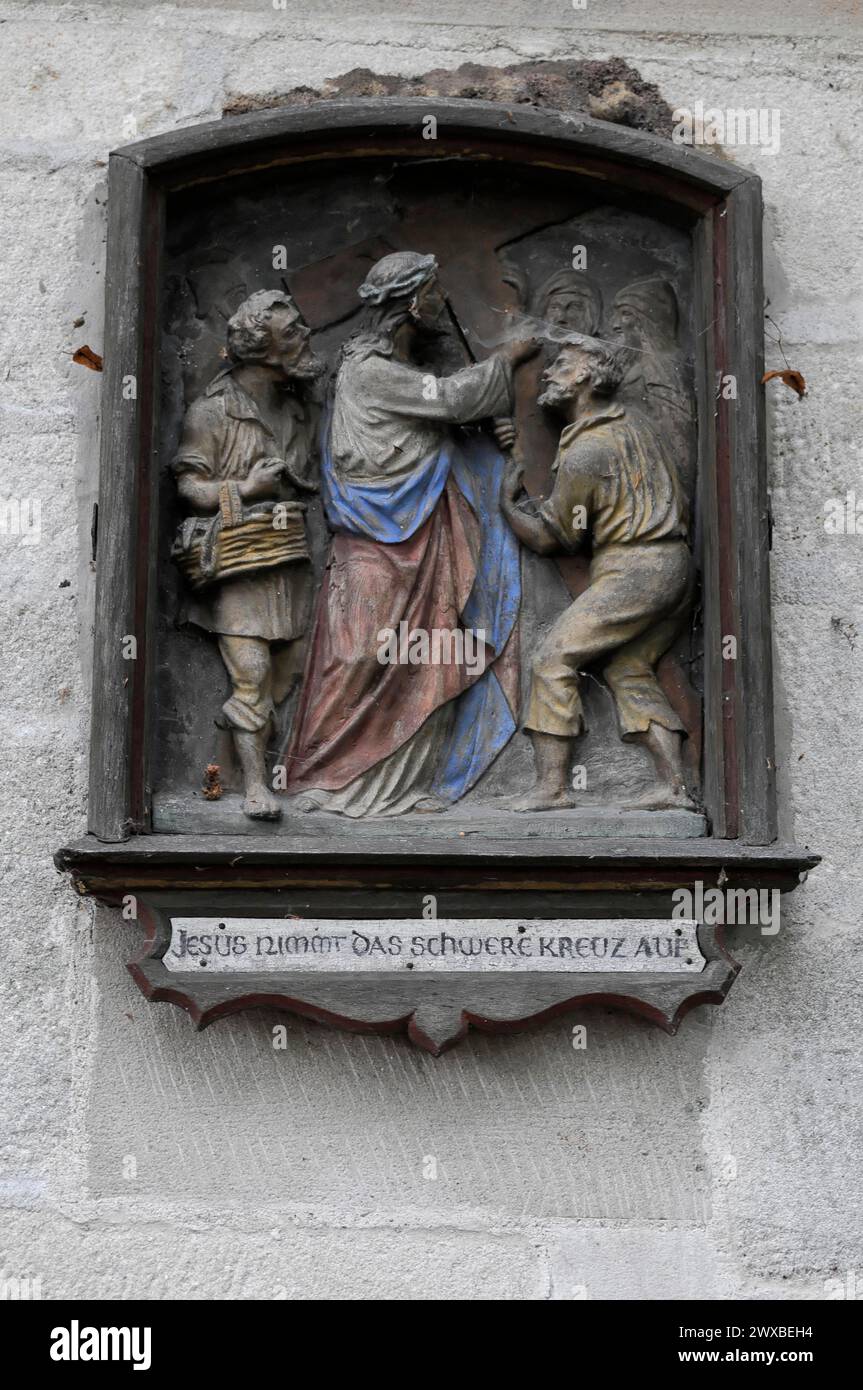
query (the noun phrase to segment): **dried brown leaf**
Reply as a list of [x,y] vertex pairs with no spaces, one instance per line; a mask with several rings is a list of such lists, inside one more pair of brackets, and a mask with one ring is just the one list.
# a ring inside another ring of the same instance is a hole
[[85,345],[75,351],[72,356],[72,361],[79,365],[85,366],[95,371],[102,371],[103,367],[103,360],[101,356],[93,351],[89,346]]
[[777,378],[781,379],[785,385],[792,389],[802,398],[806,393],[806,384],[804,376],[798,371],[793,369],[769,370],[762,378],[762,384],[765,384],[772,379]]

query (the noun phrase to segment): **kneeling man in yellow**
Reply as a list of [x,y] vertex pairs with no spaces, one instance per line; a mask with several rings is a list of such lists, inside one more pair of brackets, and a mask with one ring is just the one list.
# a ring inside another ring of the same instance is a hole
[[513,531],[525,545],[541,555],[574,554],[591,539],[590,585],[555,622],[535,653],[525,727],[532,739],[538,779],[532,790],[509,803],[514,811],[536,811],[573,805],[569,776],[573,741],[585,728],[579,684],[584,667],[599,662],[614,697],[622,738],[642,742],[654,760],[659,786],[628,805],[645,809],[694,808],[685,788],[682,760],[683,726],[656,680],[656,665],[682,628],[692,599],[693,567],[689,548],[687,507],[674,458],[653,424],[634,408],[614,401],[623,373],[622,363],[597,340],[573,334],[544,374],[540,403],[561,411],[567,422],[560,439],[552,494],[538,504],[516,500],[522,490],[520,472],[510,474],[502,506]]

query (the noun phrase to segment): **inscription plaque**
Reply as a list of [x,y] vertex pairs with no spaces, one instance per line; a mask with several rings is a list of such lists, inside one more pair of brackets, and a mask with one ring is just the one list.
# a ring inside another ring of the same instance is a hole
[[385,919],[374,921],[315,919],[290,924],[281,919],[172,917],[170,946],[163,959],[168,971],[177,972],[206,968],[215,973],[275,971],[341,972],[346,971],[413,971],[417,973],[534,971],[595,972],[665,971],[699,973],[707,963],[698,946],[695,920],[676,920],[670,923],[610,919],[605,921],[520,919],[437,920]]

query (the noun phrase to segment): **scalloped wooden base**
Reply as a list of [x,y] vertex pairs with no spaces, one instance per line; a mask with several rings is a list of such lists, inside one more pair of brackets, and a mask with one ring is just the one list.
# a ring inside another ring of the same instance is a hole
[[[171,916],[189,914],[189,895],[158,894],[138,898],[138,913],[147,930],[145,952],[127,966],[142,993],[152,1002],[169,1002],[184,1008],[200,1029],[227,1015],[252,1007],[276,1008],[354,1032],[389,1034],[406,1032],[412,1042],[436,1056],[466,1037],[471,1027],[491,1033],[513,1033],[592,1003],[617,1008],[648,1018],[673,1035],[687,1012],[698,1004],[723,1002],[740,968],[724,948],[720,927],[698,926],[697,941],[705,966],[696,973],[649,971],[527,971],[487,972],[450,970],[438,973],[349,970],[319,974],[308,971],[214,973],[169,971],[163,959],[171,941]],[[274,905],[269,897],[243,909],[247,916],[273,917]],[[655,930],[664,919],[645,917],[644,930]],[[284,904],[278,903],[279,915],[284,918]]]

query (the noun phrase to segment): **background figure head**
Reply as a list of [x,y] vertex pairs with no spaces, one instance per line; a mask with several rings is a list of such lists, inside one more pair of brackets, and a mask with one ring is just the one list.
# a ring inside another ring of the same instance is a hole
[[536,312],[552,330],[560,330],[593,336],[599,331],[602,317],[602,294],[599,286],[583,272],[567,269],[556,272],[541,285],[536,296]]
[[649,277],[637,281],[619,291],[614,300],[611,319],[611,332],[633,350],[669,352],[676,348],[679,313],[676,295],[670,283],[661,277]]
[[323,370],[323,363],[309,347],[310,331],[291,296],[282,291],[256,291],[239,306],[227,324],[227,346],[232,363],[239,365],[251,364],[269,367],[287,379],[309,379],[319,376]]
[[571,417],[580,412],[591,397],[606,398],[612,396],[621,383],[624,373],[624,365],[619,354],[602,342],[588,335],[572,334],[563,343],[554,361],[543,373],[543,391],[539,398],[539,404],[561,410]]
[[390,253],[376,262],[357,292],[366,307],[366,328],[391,334],[402,324],[409,321],[426,330],[438,330],[446,312],[446,304],[437,279],[438,264],[434,256],[410,251]]

